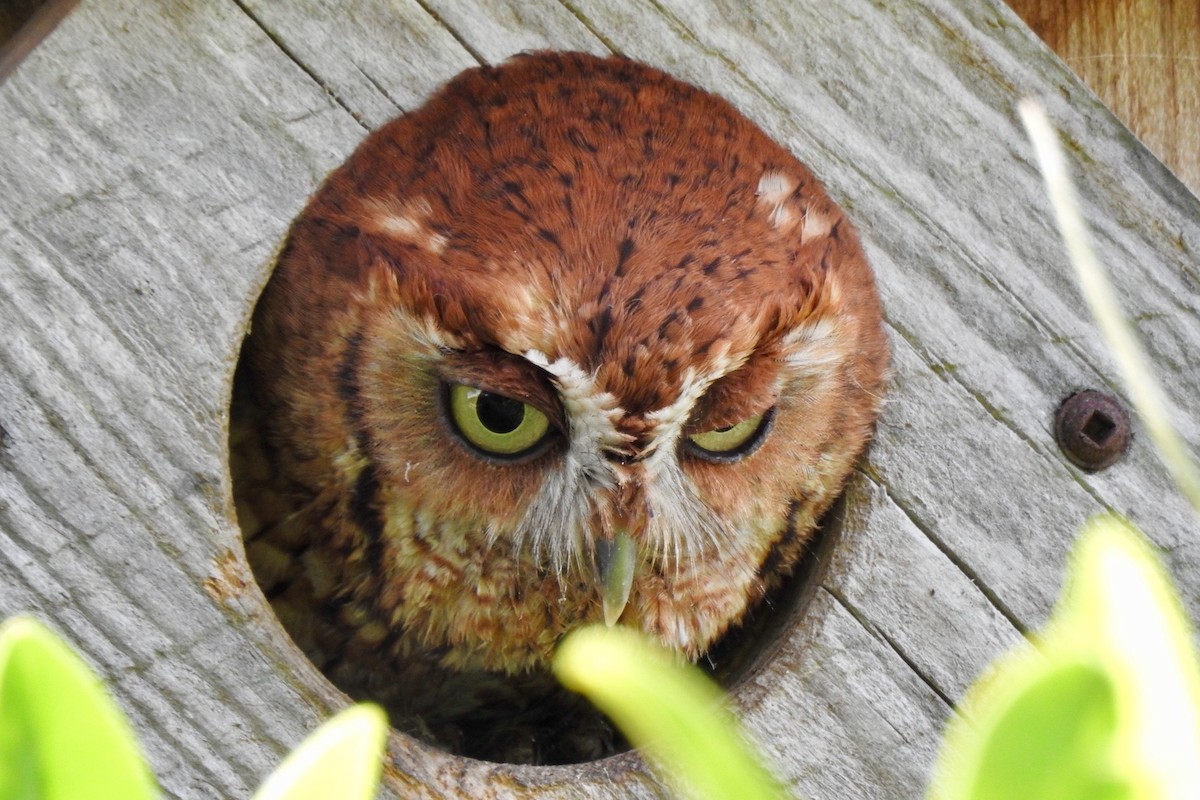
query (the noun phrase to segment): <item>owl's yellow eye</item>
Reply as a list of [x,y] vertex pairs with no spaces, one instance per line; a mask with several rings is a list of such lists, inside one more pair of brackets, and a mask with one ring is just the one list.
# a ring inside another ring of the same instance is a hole
[[770,412],[752,416],[733,425],[687,436],[693,453],[709,460],[728,461],[743,457],[757,448],[765,434],[770,420]]
[[485,454],[505,458],[521,456],[541,444],[550,432],[550,424],[546,415],[535,407],[514,399],[462,384],[455,384],[449,388],[449,410],[454,426],[465,441]]

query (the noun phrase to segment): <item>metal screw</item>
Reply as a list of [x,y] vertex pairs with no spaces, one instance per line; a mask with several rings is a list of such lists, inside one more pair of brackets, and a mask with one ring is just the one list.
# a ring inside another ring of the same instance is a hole
[[1110,466],[1122,457],[1128,448],[1131,438],[1131,427],[1127,412],[1115,397],[1095,390],[1085,390],[1069,396],[1058,409],[1055,422],[1055,437],[1064,455],[1077,466],[1089,472],[1099,471]]

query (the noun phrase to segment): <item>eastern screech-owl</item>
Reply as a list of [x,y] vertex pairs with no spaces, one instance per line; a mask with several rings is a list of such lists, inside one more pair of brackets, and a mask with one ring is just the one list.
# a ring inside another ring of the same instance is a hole
[[603,620],[639,628],[691,658],[703,653],[794,567],[819,517],[835,497],[870,435],[879,405],[888,352],[872,276],[852,226],[805,167],[723,100],[628,59],[542,52],[461,74],[422,107],[374,131],[317,192],[292,228],[254,317],[239,376],[233,437],[239,509],[251,564],[290,633],[329,676],[353,693],[384,698],[417,731],[445,744],[461,721],[514,714],[513,697],[540,681],[557,640],[575,626]]

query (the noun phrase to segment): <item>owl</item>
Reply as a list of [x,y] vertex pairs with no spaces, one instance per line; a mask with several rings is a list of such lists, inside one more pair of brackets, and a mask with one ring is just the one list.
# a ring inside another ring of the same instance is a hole
[[[382,700],[406,729],[449,748],[492,757],[483,740],[503,740],[550,695],[547,664],[565,632],[595,622],[635,627],[690,659],[703,654],[789,574],[868,441],[880,406],[888,349],[872,274],[851,224],[807,168],[724,100],[642,64],[619,57],[537,52],[460,74],[420,108],[377,129],[320,187],[292,227],[253,318],[236,379],[232,444],[236,498],[249,561],[284,625],[317,666],[352,695]],[[570,734],[554,724],[540,732],[542,750]]]

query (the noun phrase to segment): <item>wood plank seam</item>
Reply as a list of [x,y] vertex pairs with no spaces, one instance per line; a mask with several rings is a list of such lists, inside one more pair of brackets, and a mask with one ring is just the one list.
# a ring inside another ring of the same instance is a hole
[[587,16],[568,0],[559,0],[562,6],[568,10],[581,24],[614,55],[623,56],[625,55],[612,39],[604,35],[600,28],[593,23]]
[[[939,371],[933,368],[938,363],[918,339],[903,327],[897,320],[887,319],[888,324],[919,356],[931,369],[945,380],[955,383],[996,421],[1008,429],[1029,447],[1049,462],[1065,467],[1074,481],[1099,504],[1104,512],[1117,513],[1116,509],[1109,503],[1083,475],[1081,471],[1059,453],[1055,444],[1043,445],[990,402],[983,392],[970,385],[955,372]],[[1120,389],[1096,369],[1097,380],[1104,386],[1119,394]]]
[[[1064,457],[1056,455],[1056,448],[1044,446],[989,401],[983,392],[970,385],[955,372],[935,370],[935,366],[939,363],[910,331],[896,320],[888,319],[888,324],[909,346],[913,348],[932,371],[955,383],[996,421],[1006,427],[1032,449],[1053,462],[1067,467],[1078,484],[1087,492],[1108,512],[1114,511],[1113,507],[1098,494],[1095,489]],[[1119,393],[1119,388],[1081,354],[1080,361],[1093,369],[1100,384]],[[1048,412],[1054,412],[1052,407]]]
[[310,79],[317,85],[360,126],[368,133],[371,129],[359,112],[354,109],[325,81],[288,46],[278,34],[265,25],[261,19],[248,8],[243,0],[229,0],[251,21],[255,24],[270,41]]
[[888,636],[882,628],[871,621],[870,616],[848,599],[845,594],[835,586],[823,584],[820,588],[824,591],[848,613],[870,635],[887,646],[945,705],[947,713],[954,708],[956,701],[951,697],[949,692],[919,666],[892,637]]
[[426,0],[415,0],[425,13],[447,32],[478,64],[486,66],[488,62],[478,50],[471,46],[467,39],[457,30],[445,21],[442,16],[432,9]]
[[[402,105],[375,77],[368,72],[364,70],[358,65],[354,63],[354,68],[366,80],[384,97],[395,107],[397,116],[406,113],[406,109]],[[355,121],[362,125],[366,124],[364,120],[356,118]]]
[[971,567],[903,501],[894,495],[894,491],[886,481],[882,481],[868,469],[861,472],[865,477],[883,491],[888,500],[909,519],[913,526],[920,530],[935,548],[976,587],[994,609],[1011,624],[1014,629],[1022,635],[1027,635],[1029,629],[1010,608],[1000,598],[997,592]]

